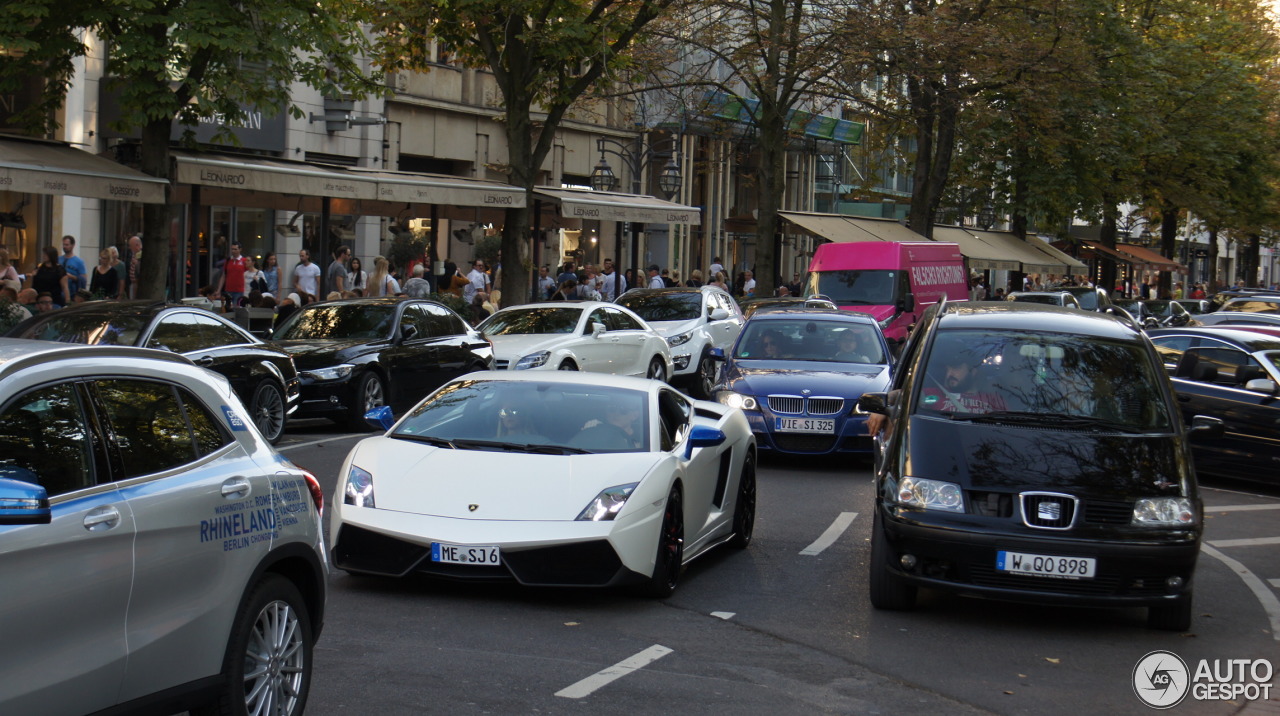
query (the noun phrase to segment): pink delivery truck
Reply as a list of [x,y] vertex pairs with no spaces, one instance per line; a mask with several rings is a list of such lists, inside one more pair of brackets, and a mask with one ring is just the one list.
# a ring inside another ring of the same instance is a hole
[[945,296],[949,300],[968,300],[968,280],[963,257],[957,244],[938,242],[868,242],[830,243],[818,246],[811,262],[804,292],[806,297],[821,295],[831,300],[842,309],[867,313],[876,318],[890,343],[901,343],[907,336],[918,315]]

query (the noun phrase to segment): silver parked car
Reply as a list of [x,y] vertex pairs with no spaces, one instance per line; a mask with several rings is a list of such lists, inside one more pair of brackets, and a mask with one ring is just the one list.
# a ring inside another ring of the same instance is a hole
[[312,672],[312,648],[323,621],[327,571],[321,527],[323,496],[314,476],[286,460],[267,443],[226,379],[171,352],[118,346],[86,346],[0,338],[0,575],[0,619],[6,638],[0,653],[0,714],[56,714],[135,711],[300,714],[304,708]]

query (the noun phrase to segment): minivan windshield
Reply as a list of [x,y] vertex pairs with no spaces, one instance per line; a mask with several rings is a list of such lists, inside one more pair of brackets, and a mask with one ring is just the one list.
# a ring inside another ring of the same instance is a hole
[[1172,424],[1161,381],[1161,370],[1142,345],[1075,335],[1019,331],[939,330],[924,366],[924,381],[915,398],[917,413],[964,420],[1053,425],[1057,427],[1099,428],[1141,432],[1170,430]]
[[850,306],[869,305],[877,306],[892,305],[899,299],[898,288],[902,272],[895,270],[866,270],[815,271],[809,274],[804,296],[824,295],[840,306]]

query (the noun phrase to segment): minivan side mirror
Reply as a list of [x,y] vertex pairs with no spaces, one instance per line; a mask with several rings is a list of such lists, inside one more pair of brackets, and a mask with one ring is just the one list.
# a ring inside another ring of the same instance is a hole
[[903,307],[902,312],[909,313],[915,311],[915,299],[913,293],[907,293],[902,302]]
[[865,413],[872,413],[884,415],[888,415],[890,413],[887,401],[887,393],[879,392],[873,393],[864,393],[859,399],[856,406],[859,411]]
[[728,311],[722,308],[716,308],[711,311],[709,318],[712,321],[719,321],[727,319],[731,316]]
[[[0,476],[0,525],[16,525],[47,524],[51,523],[51,509],[48,501],[46,488],[31,481]],[[23,468],[7,467],[0,474],[28,474],[34,480],[35,476]]]
[[1215,417],[1203,415],[1197,415],[1192,418],[1192,422],[1188,432],[1194,439],[1218,439],[1224,436],[1225,430],[1223,421]]

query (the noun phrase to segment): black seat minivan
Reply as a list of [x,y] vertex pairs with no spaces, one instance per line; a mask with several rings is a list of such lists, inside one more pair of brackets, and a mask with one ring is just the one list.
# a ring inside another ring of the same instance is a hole
[[1202,530],[1202,508],[1188,442],[1189,434],[1221,435],[1221,421],[1197,415],[1189,429],[1184,426],[1162,363],[1143,332],[1108,315],[1027,303],[943,303],[925,312],[906,345],[890,393],[863,395],[858,408],[889,417],[877,439],[876,491],[869,587],[872,604],[881,609],[912,609],[921,586],[978,597],[1068,605],[1147,607],[1149,627],[1184,631],[1190,626],[1193,578]]

